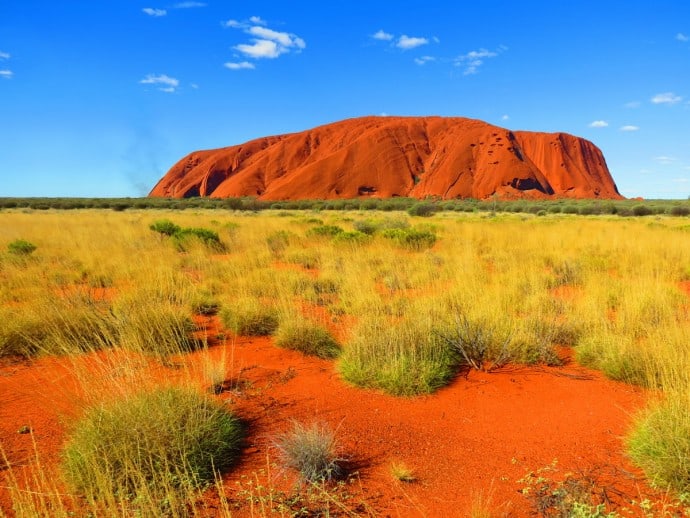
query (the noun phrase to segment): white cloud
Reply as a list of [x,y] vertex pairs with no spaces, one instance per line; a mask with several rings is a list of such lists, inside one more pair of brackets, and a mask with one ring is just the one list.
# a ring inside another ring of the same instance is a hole
[[676,159],[672,157],[666,156],[658,156],[653,159],[655,160],[661,164],[667,165],[672,163],[676,161]]
[[435,57],[431,56],[423,56],[421,57],[413,59],[415,63],[419,65],[424,65],[429,62],[435,61],[436,59]]
[[253,40],[253,44],[240,44],[232,47],[249,57],[255,59],[260,59],[264,58],[273,59],[288,51],[287,49],[277,44],[276,42],[268,40]]
[[651,102],[654,104],[666,104],[670,105],[675,104],[682,101],[683,97],[677,95],[672,92],[662,93],[658,94],[651,98]]
[[595,120],[589,124],[589,127],[594,128],[601,128],[608,127],[609,123],[603,120]]
[[688,178],[676,178],[671,180],[674,182],[681,183],[686,183],[690,181]]
[[641,102],[637,101],[632,101],[625,104],[624,107],[632,109],[637,108],[641,106]]
[[146,14],[155,17],[161,17],[166,15],[167,11],[164,9],[158,9],[147,7],[148,8],[143,8],[142,11]]
[[620,128],[620,131],[628,132],[632,132],[637,131],[640,129],[638,126],[632,125],[625,125]]
[[257,26],[252,26],[246,31],[250,34],[256,36],[261,39],[271,40],[276,42],[282,46],[287,48],[294,47],[301,49],[306,47],[304,40],[291,34],[284,32],[279,32],[265,27]]
[[406,35],[401,35],[396,44],[397,47],[406,50],[412,49],[429,43],[429,40],[427,38],[419,37],[410,37]]
[[4,60],[9,59],[10,59],[11,55],[8,53],[0,51],[0,59]]
[[678,33],[675,38],[677,38],[675,39],[682,42],[686,42],[690,41],[690,37],[682,33]]
[[[239,21],[231,19],[223,23],[225,27],[243,30],[246,33],[255,37],[250,39],[250,43],[244,43],[236,45],[233,48],[241,53],[245,56],[252,59],[273,59],[290,52],[294,50],[298,52],[306,47],[306,43],[303,39],[292,33],[275,31],[264,26],[267,23],[258,16],[252,16],[249,21]],[[237,68],[227,67],[236,70],[242,68],[251,68],[245,65]],[[235,63],[235,65],[250,64],[247,62]]]
[[203,2],[193,1],[185,1],[183,2],[179,2],[173,5],[173,9],[177,9],[196,8],[205,7],[208,5],[207,4]]
[[160,75],[148,74],[145,78],[139,81],[140,84],[146,84],[159,85],[159,90],[164,92],[169,93],[175,92],[179,84],[179,80],[163,74]]
[[8,79],[12,78],[13,74],[14,73],[10,70],[0,70],[0,77]]
[[199,88],[199,85],[195,83],[191,83],[190,86],[191,88],[196,90],[197,89]]
[[506,121],[509,120],[510,117],[506,114],[504,114],[501,118],[502,121]]
[[460,66],[464,67],[463,75],[472,75],[478,73],[479,67],[483,64],[485,59],[498,56],[500,52],[507,50],[507,47],[501,46],[498,51],[492,51],[482,48],[468,52],[455,58],[454,62],[455,66]]
[[394,35],[386,32],[382,30],[379,30],[371,36],[374,39],[384,41],[391,41],[394,37]]
[[254,69],[255,69],[255,65],[250,62],[244,61],[242,62],[227,62],[223,65],[227,68],[231,70]]

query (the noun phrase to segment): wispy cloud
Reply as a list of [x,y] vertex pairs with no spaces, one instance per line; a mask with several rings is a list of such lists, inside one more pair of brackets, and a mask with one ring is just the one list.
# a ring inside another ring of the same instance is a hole
[[436,60],[436,58],[432,56],[423,56],[414,59],[414,62],[419,65],[424,65],[429,62],[432,62]]
[[143,8],[142,11],[149,16],[158,17],[166,16],[167,12],[165,9],[159,9],[147,7],[148,8]]
[[683,97],[675,94],[672,92],[661,93],[656,95],[651,98],[651,102],[654,104],[666,104],[671,105],[676,104],[683,100]]
[[682,183],[686,183],[690,181],[688,178],[680,177],[682,178],[676,178],[672,179],[673,182]]
[[505,114],[501,117],[502,122],[503,121],[506,121],[510,119],[509,115]]
[[637,108],[641,106],[641,102],[639,101],[632,101],[625,104],[623,107],[632,109]]
[[8,53],[0,51],[0,60],[3,60],[10,59],[11,55]]
[[589,124],[589,127],[594,128],[602,128],[607,127],[609,126],[608,122],[607,122],[603,120],[595,120]]
[[179,85],[179,80],[171,77],[164,74],[158,75],[152,74],[148,74],[145,78],[139,81],[140,84],[144,84],[157,85],[159,90],[167,93],[171,93],[175,92]]
[[0,70],[0,77],[7,79],[9,79],[13,77],[14,73],[10,70],[4,69],[6,70]]
[[673,163],[677,160],[673,157],[665,156],[658,156],[654,158],[654,160],[661,164],[668,165]]
[[[252,37],[249,42],[236,45],[232,48],[238,51],[247,58],[254,59],[273,59],[293,51],[298,52],[307,47],[303,39],[292,33],[277,31],[266,27],[267,23],[258,16],[253,16],[247,21],[229,20],[223,23],[224,27],[241,30]],[[256,68],[252,63],[244,61],[225,63],[226,68],[234,70]]]
[[677,33],[675,39],[682,42],[686,42],[690,41],[690,37],[682,33]]
[[422,37],[411,37],[404,34],[397,40],[396,47],[401,49],[406,50],[412,49],[429,43],[429,39]]
[[196,8],[205,7],[208,5],[207,4],[203,2],[193,1],[182,1],[184,2],[179,2],[173,5],[172,8],[175,9],[179,9]]
[[390,41],[394,39],[394,35],[386,32],[383,30],[379,30],[371,36],[374,39],[384,41]]
[[492,51],[482,48],[468,52],[455,58],[454,62],[455,66],[464,67],[463,74],[466,75],[472,75],[478,73],[479,67],[483,64],[486,59],[493,58],[499,55],[498,54],[508,49],[502,45],[497,51]]
[[227,68],[231,70],[232,70],[255,69],[255,65],[253,63],[246,61],[242,61],[244,62],[227,62],[223,65]]
[[620,128],[620,131],[628,132],[632,132],[637,131],[640,129],[638,126],[632,125],[625,125]]

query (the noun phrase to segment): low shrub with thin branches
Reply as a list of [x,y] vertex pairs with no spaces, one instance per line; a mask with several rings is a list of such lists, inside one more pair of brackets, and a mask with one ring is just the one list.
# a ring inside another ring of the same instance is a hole
[[339,479],[344,473],[342,465],[344,459],[339,455],[335,432],[326,425],[317,423],[307,425],[294,421],[292,429],[279,436],[274,443],[282,463],[285,467],[297,471],[302,480],[309,483]]

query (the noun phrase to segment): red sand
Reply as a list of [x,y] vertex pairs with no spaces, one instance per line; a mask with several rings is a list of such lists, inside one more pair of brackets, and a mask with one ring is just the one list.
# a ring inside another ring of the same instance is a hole
[[322,199],[369,197],[388,198],[396,196],[486,199],[494,195],[504,198],[545,198],[549,197],[621,199],[600,149],[587,140],[563,133],[514,132],[474,119],[431,117],[364,117],[341,121],[298,133],[261,138],[235,146],[191,153],[176,163],[151,191],[150,196],[171,197],[209,196],[218,198],[248,196],[269,200]]
[[[524,485],[517,480],[557,460],[556,480],[568,473],[606,473],[599,483],[606,486],[614,508],[620,508],[625,502],[653,494],[624,456],[621,438],[630,425],[631,415],[645,404],[646,394],[639,388],[607,380],[603,376],[572,364],[559,368],[508,368],[490,374],[472,371],[433,395],[413,398],[398,398],[349,386],[341,380],[332,363],[274,347],[270,338],[238,338],[233,345],[214,345],[210,350],[214,358],[226,355],[228,379],[234,380],[234,388],[216,396],[251,422],[247,448],[238,467],[226,476],[227,488],[234,488],[243,475],[249,476],[267,467],[267,455],[275,460],[272,442],[277,434],[290,428],[291,420],[325,422],[337,429],[343,452],[359,469],[356,499],[366,502],[378,514],[386,516],[464,516],[477,495],[490,496],[497,516],[532,516],[529,501],[519,491]],[[17,434],[21,426],[29,425],[44,466],[54,466],[65,437],[65,424],[78,413],[80,399],[72,365],[67,359],[42,359],[34,362],[6,363],[0,367],[0,438],[9,461],[17,470],[30,463],[34,451],[31,434]],[[390,462],[401,461],[414,470],[417,481],[405,485],[390,477]],[[184,372],[148,362],[141,365],[151,379],[174,379]],[[201,372],[198,353],[179,359]],[[240,505],[240,516],[248,513],[247,502],[231,491],[228,495]],[[0,490],[0,510],[7,512],[11,509],[6,490]],[[206,318],[210,337],[218,331],[216,318]],[[286,484],[277,476],[267,479],[265,483]],[[93,362],[95,358],[84,357],[79,363]]]

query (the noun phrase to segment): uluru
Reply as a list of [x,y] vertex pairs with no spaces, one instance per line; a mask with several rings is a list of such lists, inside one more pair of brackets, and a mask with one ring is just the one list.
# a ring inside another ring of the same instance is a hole
[[486,199],[494,196],[503,199],[536,198],[583,198],[622,199],[610,173],[601,150],[588,140],[568,134],[509,130],[479,120],[456,117],[415,117],[371,116],[340,121],[300,132],[260,138],[241,144],[212,150],[194,151],[177,162],[150,192],[149,196],[183,198],[202,196],[218,198],[252,196],[267,200],[322,199],[369,197],[460,198]]

